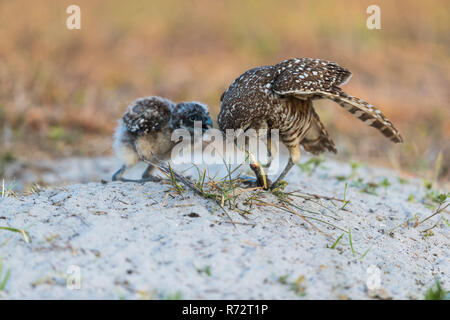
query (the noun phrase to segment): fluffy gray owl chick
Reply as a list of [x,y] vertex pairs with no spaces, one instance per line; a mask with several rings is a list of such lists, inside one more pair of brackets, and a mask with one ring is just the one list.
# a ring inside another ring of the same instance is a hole
[[169,160],[172,149],[178,142],[171,140],[172,132],[177,129],[183,128],[189,131],[193,136],[194,130],[194,121],[201,121],[203,131],[208,130],[212,125],[207,105],[197,102],[189,102],[175,103],[167,99],[155,96],[138,99],[129,106],[123,117],[119,120],[119,124],[115,131],[113,148],[117,157],[122,161],[123,165],[112,177],[113,182],[117,180],[135,182],[155,181],[160,180],[152,175],[153,166],[149,165],[143,174],[141,180],[133,180],[122,178],[126,169],[142,161],[144,157],[157,163],[160,160]]
[[[402,142],[402,137],[392,124],[381,112],[372,105],[358,98],[346,94],[340,87],[349,81],[352,75],[350,71],[332,62],[319,59],[305,58],[293,58],[271,66],[263,66],[249,70],[236,79],[224,93],[221,98],[221,110],[218,117],[218,123],[221,130],[232,129],[270,129],[279,129],[281,141],[286,145],[290,153],[289,162],[272,187],[275,188],[294,164],[300,160],[300,144],[306,151],[316,154],[326,151],[337,152],[335,145],[313,107],[313,101],[319,99],[329,99],[335,102],[368,125],[374,127],[392,141],[397,143]],[[259,184],[268,189],[267,181],[264,172],[259,164],[255,162],[250,164],[257,177]]]

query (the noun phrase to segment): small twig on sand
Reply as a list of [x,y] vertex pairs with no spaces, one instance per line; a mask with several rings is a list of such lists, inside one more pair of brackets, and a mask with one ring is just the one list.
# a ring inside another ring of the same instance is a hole
[[288,205],[284,204],[283,205],[283,206],[286,210],[295,215],[300,217],[301,218],[306,222],[312,226],[315,230],[329,237],[331,237],[330,235],[324,232],[317,227],[312,223],[303,215],[296,212],[292,209],[286,206]]
[[[284,193],[288,194],[292,196],[295,196],[307,199],[321,199],[328,200],[332,201],[332,200],[336,201],[345,202],[345,201],[346,200],[333,197],[315,194],[310,193],[306,193],[299,190],[295,190],[297,191],[287,192]],[[302,194],[294,194],[295,192],[300,193]]]
[[434,213],[420,221],[421,222],[417,222],[414,226],[414,228],[418,226],[424,222],[437,215],[444,211],[450,204],[450,202],[443,207],[442,208],[443,203],[440,203],[438,207],[435,211]]
[[236,222],[235,220],[234,222],[230,221],[218,220],[213,221],[216,223],[231,223],[243,225],[254,226],[256,226],[256,224],[254,223]]
[[263,201],[259,199],[255,199],[253,200],[255,204],[255,205],[270,206],[272,206],[300,217],[301,218],[311,225],[317,230],[321,233],[331,238],[333,238],[333,237],[318,228],[307,219],[311,219],[325,224],[342,231],[347,232],[347,230],[323,220],[309,216],[306,216],[295,211],[291,208],[287,207],[286,204],[280,205],[274,203],[270,203]]
[[161,204],[161,207],[165,207],[166,202],[169,195],[169,193],[166,193]]

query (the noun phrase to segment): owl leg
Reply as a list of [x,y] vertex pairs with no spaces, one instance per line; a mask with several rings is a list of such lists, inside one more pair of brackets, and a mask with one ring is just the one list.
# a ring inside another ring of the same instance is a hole
[[265,168],[269,168],[271,164],[273,159],[272,150],[271,151],[272,144],[270,132],[269,131],[267,138],[266,147],[267,145],[267,154],[268,160],[266,164],[262,165]]
[[132,182],[140,182],[139,180],[135,180],[123,178],[123,176],[128,166],[124,165],[112,176],[112,181]]
[[248,151],[246,151],[250,159],[250,166],[251,170],[255,173],[256,179],[258,186],[263,187],[263,189],[267,190],[268,188],[268,180],[266,175],[262,166],[252,154]]
[[126,169],[126,167],[124,164],[119,170],[114,173],[112,177],[112,181],[119,181],[121,180]]
[[268,190],[268,187],[270,183],[264,171],[263,167],[259,162],[249,150],[249,144],[245,143],[245,151],[248,156],[250,160],[250,167],[252,171],[253,171],[256,177],[256,181],[258,186],[263,187],[264,190]]
[[[245,148],[244,152],[246,153],[250,160],[250,166],[251,170],[255,173],[256,179],[256,181],[254,181],[258,186],[263,187],[266,191],[268,188],[268,180],[266,176],[262,166],[248,149],[248,145],[246,143],[244,148]],[[248,182],[253,182],[249,179],[243,178]],[[235,138],[234,142],[237,147],[237,141]]]
[[292,166],[300,160],[300,149],[298,144],[294,146],[296,147],[291,147],[289,148],[290,154],[289,160],[286,166],[283,171],[277,179],[271,186],[270,189],[272,190],[278,187],[281,182],[292,167]]
[[[149,166],[145,171],[142,177],[142,179],[136,179],[138,180],[123,178],[123,176],[128,166],[124,165],[112,176],[112,181],[133,182],[137,183],[152,182],[157,182],[161,181],[161,179],[157,177],[153,176],[149,174],[153,170],[153,166]],[[151,167],[150,169],[149,171],[149,167]]]
[[140,182],[144,182],[151,181],[157,182],[161,181],[161,179],[153,175],[152,176],[153,169],[154,171],[154,166],[150,164],[149,164],[146,169],[142,175],[142,180],[141,178]]
[[294,164],[294,163],[290,157],[289,160],[285,168],[278,178],[277,179],[271,186],[270,189],[272,190],[278,187],[280,183],[284,178],[286,175],[290,170]]

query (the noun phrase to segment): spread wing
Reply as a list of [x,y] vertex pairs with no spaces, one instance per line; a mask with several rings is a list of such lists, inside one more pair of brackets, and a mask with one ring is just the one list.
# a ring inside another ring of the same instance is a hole
[[336,63],[318,59],[300,58],[302,59],[293,59],[285,61],[276,66],[278,75],[275,80],[271,90],[280,95],[291,95],[300,99],[317,98],[323,98],[330,99],[334,101],[368,125],[376,128],[385,136],[394,142],[402,142],[403,140],[399,132],[387,118],[376,108],[372,105],[358,98],[346,94],[339,86],[344,85],[351,77],[351,73],[346,69],[337,65]]
[[139,135],[144,135],[151,132],[158,131],[169,123],[171,115],[171,111],[174,105],[174,103],[169,100],[158,97],[145,97],[137,100],[129,106],[127,111],[122,118],[124,124],[129,132]]
[[294,59],[286,60],[275,66],[277,75],[275,82],[276,91],[286,92],[287,93],[300,90],[305,93],[312,93],[319,88],[329,88],[335,86],[345,85],[350,79],[352,75],[350,71],[345,68],[340,66],[333,62],[319,59],[303,58],[299,59]]

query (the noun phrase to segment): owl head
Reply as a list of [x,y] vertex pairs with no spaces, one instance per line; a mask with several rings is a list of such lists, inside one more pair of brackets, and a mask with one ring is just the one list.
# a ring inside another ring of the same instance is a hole
[[182,102],[175,105],[172,111],[172,115],[171,124],[172,128],[182,128],[188,130],[192,135],[194,131],[194,126],[196,122],[201,122],[201,128],[203,133],[212,127],[212,121],[209,114],[208,107],[202,103],[196,102]]

